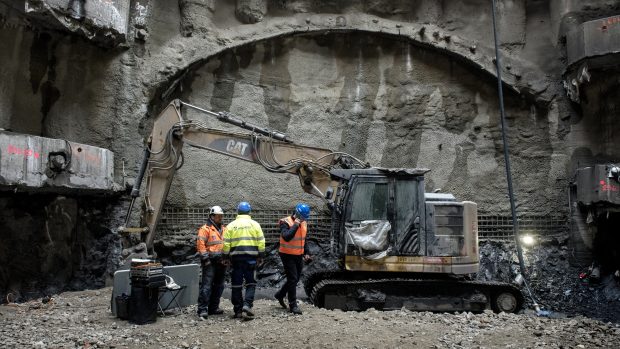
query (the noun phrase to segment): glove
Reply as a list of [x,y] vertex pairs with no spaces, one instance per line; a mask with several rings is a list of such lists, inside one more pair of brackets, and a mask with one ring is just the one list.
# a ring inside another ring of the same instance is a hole
[[308,262],[312,260],[312,257],[309,255],[305,254],[304,256],[303,254],[303,260],[306,262]]
[[258,257],[257,260],[257,267],[258,267],[262,266],[263,262],[263,258],[262,257]]

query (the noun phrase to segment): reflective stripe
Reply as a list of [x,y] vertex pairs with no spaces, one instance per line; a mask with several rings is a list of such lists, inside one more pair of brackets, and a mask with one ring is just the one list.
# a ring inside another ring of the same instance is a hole
[[299,246],[284,244],[279,245],[283,248],[298,249],[302,249],[303,251],[304,247],[305,246]]
[[296,241],[301,241],[306,239],[303,237],[295,237],[293,238],[287,242]]
[[234,251],[231,251],[230,255],[250,255],[254,256],[259,254],[259,252],[257,251],[250,251],[246,250],[240,251],[232,250]]
[[259,237],[238,237],[236,238],[230,238],[226,239],[227,242],[246,241],[260,241],[263,239]]
[[[211,221],[201,227],[198,231],[198,235],[196,239],[196,250],[200,253],[211,253],[209,254],[219,253],[223,248],[224,243],[221,234],[216,227]],[[225,232],[226,228],[223,224],[221,227],[222,232]]]

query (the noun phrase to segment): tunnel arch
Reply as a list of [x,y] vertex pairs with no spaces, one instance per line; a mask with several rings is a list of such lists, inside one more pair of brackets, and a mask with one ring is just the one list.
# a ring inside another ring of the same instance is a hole
[[[169,96],[186,73],[202,65],[213,57],[221,54],[226,51],[238,49],[245,46],[282,38],[301,36],[314,36],[334,33],[338,34],[357,33],[373,36],[381,36],[395,40],[402,40],[423,48],[449,56],[478,71],[487,79],[497,79],[494,57],[494,53],[491,47],[486,47],[474,40],[470,40],[445,32],[441,29],[429,24],[411,26],[410,30],[401,29],[402,24],[396,24],[392,27],[374,27],[367,25],[360,25],[355,28],[348,27],[342,28],[336,27],[308,26],[304,29],[275,26],[276,30],[266,30],[264,35],[241,35],[239,39],[231,40],[215,48],[209,47],[197,51],[194,57],[188,60],[180,67],[174,66],[173,70],[166,79],[155,78],[149,103],[149,114],[152,115],[165,106],[170,100]],[[526,62],[516,60],[502,52],[502,60],[504,67],[502,74],[502,81],[507,90],[521,95],[542,107],[547,107],[553,97],[550,93],[547,83],[531,83],[530,79],[541,79],[545,74]],[[169,65],[168,62],[160,62]]]
[[[486,207],[498,212],[504,209],[496,193],[503,191],[501,147],[493,133],[498,129],[498,110],[494,76],[471,61],[439,49],[417,43],[397,35],[355,30],[325,31],[274,36],[267,39],[252,41],[245,45],[233,45],[192,63],[181,70],[161,88],[157,96],[165,92],[164,99],[155,99],[156,110],[175,98],[217,81],[212,75],[216,66],[207,67],[226,54],[235,54],[251,45],[264,46],[277,41],[296,40],[313,40],[329,36],[337,37],[358,36],[382,42],[414,47],[445,63],[434,69],[445,76],[451,68],[446,62],[452,62],[461,73],[466,72],[467,80],[454,88],[467,93],[465,97],[458,97],[459,92],[448,88],[449,112],[441,109],[442,91],[426,90],[413,97],[418,99],[413,107],[408,106],[395,108],[384,106],[384,119],[376,120],[370,118],[372,102],[361,109],[369,112],[354,115],[348,111],[354,109],[352,104],[343,106],[338,100],[330,104],[345,112],[334,116],[335,110],[323,111],[311,109],[320,112],[309,115],[325,114],[315,121],[319,126],[313,129],[307,122],[301,128],[304,132],[292,130],[292,134],[299,143],[345,151],[362,158],[370,158],[373,165],[389,167],[435,167],[426,180],[430,190],[440,188],[454,193],[461,199],[479,201]],[[507,107],[515,111],[513,142],[519,166],[517,178],[529,181],[525,169],[540,168],[535,178],[541,183],[546,183],[551,152],[546,114],[540,115],[531,111],[529,100],[514,86],[507,95]],[[197,189],[195,179],[203,175],[198,166],[191,167],[195,160],[189,160],[185,165],[191,175],[175,177],[176,184],[181,183],[170,201],[175,205],[218,204],[208,201],[210,197],[199,194],[201,188],[234,187],[231,201],[245,199],[244,194],[239,188],[247,185],[247,181],[233,171],[227,171],[219,180],[214,172],[210,179],[199,180]],[[190,101],[212,110],[225,110],[244,118],[249,114],[230,109],[230,103],[264,106],[255,99],[239,102],[238,95],[249,96],[238,91],[235,103],[230,93],[228,105],[212,105],[213,96],[194,95]],[[286,189],[279,188],[279,181],[260,175],[260,170],[247,168],[241,165],[247,173],[254,171],[267,188],[277,188],[271,196],[295,200],[293,194],[299,192],[297,180],[287,182]],[[299,113],[280,124],[268,117],[271,113],[261,110],[258,116],[246,121],[287,132],[289,122],[293,125],[299,124]],[[529,198],[530,206],[535,207],[544,201],[547,194],[544,188]],[[331,140],[304,138],[307,134],[320,131],[336,133]],[[395,89],[393,94],[386,93],[390,103],[399,103],[400,96],[409,93]],[[192,73],[200,70],[202,85],[193,85]],[[194,153],[199,162],[207,164],[212,157]],[[259,207],[273,207],[277,202],[271,199],[266,199]],[[247,84],[246,78],[230,78],[240,85]],[[231,164],[227,159],[215,156],[217,163]],[[433,108],[441,113],[443,119],[433,118]],[[536,144],[531,146],[522,140],[536,138]],[[331,116],[341,119],[335,125],[329,124]],[[257,91],[261,88],[256,77],[252,83]],[[378,124],[380,134],[370,134]],[[533,130],[527,129],[534,123],[539,126]],[[259,193],[255,188],[250,188],[249,193]],[[361,114],[364,122],[356,124]],[[526,151],[536,154],[536,158],[529,156]],[[345,127],[343,123],[351,123],[353,127]],[[477,90],[481,90],[482,96],[476,96]],[[210,91],[214,91],[216,87],[209,85]],[[432,162],[434,157],[439,157],[436,163]],[[376,149],[370,149],[376,144],[380,146]],[[415,116],[406,120],[406,115]]]

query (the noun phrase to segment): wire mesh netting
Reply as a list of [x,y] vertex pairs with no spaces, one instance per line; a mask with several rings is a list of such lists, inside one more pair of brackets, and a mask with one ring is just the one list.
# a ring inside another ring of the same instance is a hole
[[[525,215],[517,218],[517,225],[519,234],[527,234],[535,236],[553,236],[565,234],[569,229],[567,216],[533,215]],[[514,238],[512,222],[512,216],[490,215],[478,215],[478,221],[479,237],[482,239],[510,239]]]
[[[207,221],[209,213],[209,208],[174,208],[164,207],[158,230],[159,238],[182,231],[195,231]],[[563,234],[568,231],[568,220],[566,216],[532,215],[524,215],[518,218],[517,222],[520,233],[536,236],[554,236]],[[497,240],[512,239],[513,235],[512,220],[510,216],[494,215],[478,215],[479,239]],[[292,210],[253,210],[251,215],[254,220],[261,224],[267,243],[277,242],[279,238],[278,221],[282,218],[292,214]],[[312,214],[308,222],[308,237],[326,241],[330,237],[331,223],[331,217],[323,214]],[[228,223],[235,219],[235,214],[227,212],[224,216],[224,223]]]
[[[163,208],[161,220],[158,226],[158,235],[161,237],[176,232],[186,230],[196,230],[201,226],[206,223],[209,215],[209,208]],[[292,214],[293,210],[252,210],[251,217],[261,225],[267,243],[273,243],[278,241],[279,237],[278,221],[283,218]],[[308,224],[308,237],[323,240],[329,239],[331,227],[331,217],[324,215],[311,214]],[[226,224],[234,220],[236,214],[230,213],[224,214],[224,223]]]

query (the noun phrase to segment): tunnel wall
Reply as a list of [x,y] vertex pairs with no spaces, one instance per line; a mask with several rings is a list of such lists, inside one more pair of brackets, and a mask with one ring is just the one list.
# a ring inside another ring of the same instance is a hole
[[[432,191],[439,188],[460,198],[478,202],[481,210],[490,213],[506,212],[505,181],[496,89],[493,80],[454,57],[394,37],[363,33],[340,33],[273,39],[228,50],[211,58],[185,76],[178,97],[214,110],[229,111],[251,122],[284,131],[296,142],[347,152],[376,166],[391,167],[424,167],[432,170],[427,176],[426,189]],[[273,175],[254,165],[188,148],[184,166],[175,179],[174,187],[184,189],[171,192],[170,204],[181,207],[222,200],[228,206],[241,200],[253,201],[261,208],[289,206],[301,198],[320,204],[308,194],[300,194],[298,180],[294,176]],[[556,115],[508,91],[506,100],[516,184],[525,191],[519,201],[521,210],[528,212],[552,213],[561,209],[549,203],[560,201],[561,190],[555,187],[556,172],[563,166],[562,160],[552,157]],[[215,127],[226,127],[199,113],[188,111],[188,117],[203,120]],[[270,188],[270,195],[257,195],[261,188]],[[194,191],[185,188],[199,188]]]
[[[483,0],[468,1],[402,0],[330,1],[190,0],[168,1],[131,0],[124,43],[107,49],[83,36],[47,27],[20,11],[23,1],[2,2],[0,11],[0,128],[107,148],[115,152],[116,183],[130,183],[138,170],[144,140],[157,113],[174,97],[185,98],[198,105],[231,112],[256,123],[280,129],[302,143],[347,151],[382,166],[428,166],[432,171],[428,177],[427,190],[438,188],[457,194],[458,199],[477,201],[481,212],[508,215],[499,129],[489,1]],[[572,106],[561,84],[564,65],[563,32],[575,16],[612,15],[618,10],[617,1],[589,2],[581,6],[574,1],[533,1],[499,0],[498,11],[509,133],[519,215],[566,213],[566,188],[575,164],[601,156],[617,162],[617,127],[610,127],[617,112],[614,95],[598,95],[593,88],[589,106]],[[174,180],[168,205],[178,207],[221,205],[228,209],[243,198],[262,209],[287,209],[297,200],[317,201],[301,193],[293,176],[267,176],[261,168],[212,154],[186,148],[187,161]],[[123,215],[123,204],[107,199],[112,208],[109,235]],[[46,220],[41,210],[20,208],[37,222]],[[602,74],[599,81],[614,87],[613,74]],[[16,207],[22,198],[8,196],[5,207]],[[41,224],[32,227],[33,236],[45,236]]]

